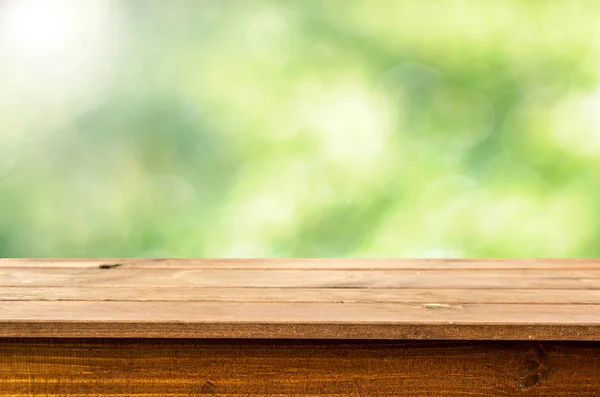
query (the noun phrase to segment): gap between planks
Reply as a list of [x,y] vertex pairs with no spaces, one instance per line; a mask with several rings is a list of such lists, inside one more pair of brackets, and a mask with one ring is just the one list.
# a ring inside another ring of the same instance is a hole
[[426,303],[430,302],[464,304],[472,303],[531,304],[600,304],[600,290],[539,290],[517,289],[498,290],[484,289],[345,289],[307,288],[225,288],[163,287],[133,288],[109,287],[5,287],[0,290],[0,301],[143,301],[147,302],[158,301],[198,301],[248,302],[347,303]]

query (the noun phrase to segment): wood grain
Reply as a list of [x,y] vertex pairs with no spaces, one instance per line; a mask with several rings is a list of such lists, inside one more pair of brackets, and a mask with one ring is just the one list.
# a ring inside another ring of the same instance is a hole
[[0,268],[97,268],[102,265],[118,265],[125,268],[139,268],[143,269],[154,268],[181,269],[262,269],[345,270],[383,270],[387,269],[440,270],[484,269],[491,270],[505,269],[516,270],[553,270],[600,269],[600,261],[596,259],[466,259],[459,258],[411,259],[388,259],[382,258],[364,259],[358,258],[336,259],[323,259],[319,258],[303,259],[201,259],[167,258],[88,258],[84,259],[70,258],[53,259],[47,258],[34,259],[20,258],[0,258]]
[[191,287],[246,288],[444,288],[467,289],[477,288],[500,289],[528,288],[533,289],[600,289],[600,270],[486,270],[410,270],[402,269],[380,270],[265,270],[195,269],[141,269],[117,268],[108,270],[96,269],[47,268],[31,269],[4,269],[0,271],[0,287],[21,286],[39,287],[64,286],[75,286],[86,287],[90,286],[149,287]]
[[600,290],[578,290],[548,289],[544,290],[526,289],[448,289],[406,288],[402,289],[348,288],[270,288],[154,287],[136,288],[104,286],[68,287],[5,287],[0,288],[0,301],[138,301],[151,302],[155,301],[194,302],[273,302],[306,303],[412,303],[443,302],[449,304],[490,303],[515,304],[571,304],[575,305],[588,304],[600,304]]
[[600,388],[600,260],[230,260],[60,259],[56,260],[0,259],[0,396],[172,396],[397,396],[436,397],[457,396],[598,396]]
[[0,337],[35,336],[62,337],[137,337],[254,338],[348,338],[371,339],[449,339],[470,340],[474,339],[547,340],[600,340],[600,307],[596,305],[519,305],[485,304],[451,305],[432,303],[410,305],[406,304],[354,304],[210,302],[2,302],[0,306]]
[[381,259],[284,260],[114,259],[0,259],[0,337],[101,337],[246,338],[325,338],[402,339],[581,340],[600,341],[600,260],[457,260],[439,259],[403,260]]
[[370,396],[443,397],[466,396],[489,397],[532,396],[545,397],[598,396],[600,380],[600,353],[598,344],[565,342],[559,343],[489,342],[380,342],[268,341],[219,340],[215,341],[184,340],[96,339],[92,340],[4,339],[0,341],[0,396],[22,397],[27,396],[210,396]]

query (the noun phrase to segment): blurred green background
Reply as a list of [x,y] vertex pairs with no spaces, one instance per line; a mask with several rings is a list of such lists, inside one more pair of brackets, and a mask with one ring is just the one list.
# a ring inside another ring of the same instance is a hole
[[600,256],[600,2],[554,1],[284,0],[114,0],[0,0],[0,257],[22,257],[578,257]]

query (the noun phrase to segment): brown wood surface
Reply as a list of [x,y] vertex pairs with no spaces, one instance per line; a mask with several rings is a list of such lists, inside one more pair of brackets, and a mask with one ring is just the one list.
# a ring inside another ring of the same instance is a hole
[[137,268],[198,269],[202,268],[215,269],[343,269],[353,270],[362,269],[415,269],[430,270],[435,269],[444,270],[479,269],[512,269],[523,270],[540,269],[544,270],[551,269],[566,270],[587,269],[600,270],[599,260],[595,259],[462,259],[455,258],[386,259],[381,258],[367,259],[352,258],[346,259],[257,259],[251,258],[241,259],[189,259],[167,258],[62,258],[58,259],[50,258],[29,259],[25,258],[0,258],[0,268],[22,268],[26,267],[41,268],[96,268],[101,265],[112,266],[117,265],[128,268]]
[[278,338],[514,340],[577,340],[600,341],[600,260],[480,260],[432,259],[410,260],[376,259],[333,260],[181,259],[0,259],[0,337],[162,337],[185,338]]
[[274,302],[335,303],[424,303],[442,301],[449,304],[492,303],[543,305],[552,304],[570,304],[579,305],[600,303],[600,290],[532,289],[472,289],[409,288],[397,289],[351,288],[245,288],[181,287],[177,288],[149,287],[142,288],[112,287],[107,291],[106,287],[93,286],[81,287],[5,287],[0,287],[0,301],[116,301],[160,301],[191,302],[195,301],[214,302]]
[[570,342],[361,342],[213,340],[113,339],[84,340],[80,339],[0,339],[0,396],[172,396],[321,396],[340,397],[345,396],[452,397],[459,396],[488,397],[528,396],[549,397],[598,396],[600,392],[600,346],[596,343]]

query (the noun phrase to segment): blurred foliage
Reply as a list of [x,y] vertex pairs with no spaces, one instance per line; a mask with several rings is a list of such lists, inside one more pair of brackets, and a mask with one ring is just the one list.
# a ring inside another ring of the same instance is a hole
[[553,1],[281,0],[86,0],[4,0],[0,2],[0,257],[98,257],[355,257],[575,257],[600,255],[600,18],[600,2]]

